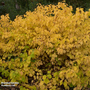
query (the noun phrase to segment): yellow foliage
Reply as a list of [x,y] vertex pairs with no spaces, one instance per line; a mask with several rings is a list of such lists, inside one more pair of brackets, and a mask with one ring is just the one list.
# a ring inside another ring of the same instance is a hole
[[[80,84],[84,83],[83,78],[85,77],[84,76],[80,74],[84,73],[87,77],[87,78],[87,83],[90,77],[90,65],[90,61],[89,57],[90,53],[89,54],[90,44],[89,36],[90,28],[90,18],[89,20],[90,13],[90,9],[89,12],[85,12],[84,13],[83,8],[78,8],[76,9],[76,13],[74,16],[72,13],[72,6],[68,7],[63,3],[58,2],[58,5],[54,5],[44,6],[41,5],[36,8],[35,11],[31,12],[31,11],[26,12],[26,15],[23,16],[25,17],[23,20],[22,16],[17,16],[15,20],[13,21],[8,20],[10,19],[8,13],[6,16],[2,15],[0,21],[0,55],[4,55],[1,58],[5,60],[7,56],[9,61],[11,56],[17,56],[23,59],[21,64],[19,58],[15,59],[11,59],[12,63],[8,61],[7,63],[4,61],[0,61],[0,66],[4,66],[4,70],[7,66],[11,71],[11,69],[15,70],[17,68],[21,69],[20,73],[22,76],[27,74],[32,77],[33,75],[35,80],[36,78],[34,75],[36,70],[38,73],[39,71],[38,67],[44,63],[46,64],[44,61],[50,62],[52,64],[57,65],[59,64],[55,61],[57,57],[57,62],[59,62],[60,66],[55,66],[55,67],[51,69],[56,71],[56,67],[60,69],[59,78],[61,79],[59,83],[58,79],[58,75],[54,75],[54,79],[51,75],[43,75],[41,70],[40,73],[44,80],[34,84],[39,84],[41,90],[45,90],[48,85],[46,84],[54,85],[52,84],[58,85],[62,85],[63,84],[66,89],[69,89],[68,85],[71,83],[74,85],[78,85],[76,89],[80,89],[82,88]],[[31,49],[34,49],[35,51],[34,53],[36,62],[31,58],[33,58]],[[20,56],[22,49],[28,51]],[[54,81],[50,84],[49,80],[52,77]],[[56,87],[52,87],[53,89],[57,89],[57,85]],[[24,48],[28,45],[29,48]],[[55,14],[52,17],[51,14]],[[75,60],[77,64],[74,64]],[[11,81],[15,81],[13,78]],[[50,69],[48,67],[47,71]],[[84,85],[85,88],[87,84]],[[39,79],[39,75],[37,76]],[[58,9],[61,8],[62,10]],[[62,65],[67,64],[64,66]],[[8,77],[11,78],[12,76]],[[21,80],[23,79],[18,78]],[[69,59],[67,57],[68,55]],[[68,69],[66,67],[67,65]],[[24,74],[22,73],[25,72]],[[81,75],[76,75],[79,74]],[[47,77],[49,78],[48,80]],[[34,88],[33,86],[32,89]]]

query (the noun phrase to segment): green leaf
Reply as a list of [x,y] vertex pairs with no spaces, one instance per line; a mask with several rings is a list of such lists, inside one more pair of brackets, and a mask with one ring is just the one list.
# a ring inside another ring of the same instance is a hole
[[20,78],[21,75],[20,75],[19,71],[17,71],[15,73],[16,75],[16,79]]
[[74,62],[73,65],[76,66],[77,64],[77,62]]
[[16,80],[17,79],[13,78],[12,77],[11,82],[16,82]]
[[3,77],[5,73],[5,70],[3,70],[2,73]]
[[31,66],[31,62],[28,66],[29,68]]
[[79,66],[81,64],[81,60],[79,60],[77,62]]
[[46,76],[49,78],[50,80],[52,77],[50,74]]
[[50,72],[52,71],[47,71],[48,74],[52,73]]
[[30,46],[25,46],[24,50],[25,49],[28,49],[29,47]]
[[0,72],[1,72],[5,69],[3,67],[0,67]]
[[14,67],[12,63],[10,67],[11,68],[13,68]]
[[61,66],[61,60],[60,62],[56,56],[56,60],[59,66],[60,64]]
[[55,78],[58,82],[58,76],[57,76]]
[[33,49],[32,52],[30,56],[32,57],[30,58],[34,58],[35,57]]
[[20,75],[18,71],[11,71],[10,74],[10,79],[16,79],[17,77],[17,80],[19,76],[20,78]]
[[64,84],[64,87],[67,87],[67,81],[65,80],[63,84]]
[[24,68],[27,68],[29,64],[25,63],[24,66]]
[[1,81],[2,79],[2,77],[0,77]]
[[26,62],[29,64],[31,61],[31,56],[28,56]]
[[[27,56],[27,52],[23,52],[25,53],[20,53],[20,57],[25,59],[26,61],[28,54]],[[21,60],[20,59],[20,61],[21,61]]]
[[24,76],[22,78],[22,82],[25,82],[26,80]]
[[34,51],[34,49],[30,49],[33,51]]
[[46,79],[43,81],[47,84],[50,82],[48,81],[50,80]]
[[11,71],[10,74],[10,79],[16,78],[14,77],[16,76],[14,71]]
[[71,60],[73,57],[73,55],[71,54],[67,55],[70,57]]
[[46,78],[46,75],[43,75],[43,80],[47,79]]
[[11,62],[14,62],[16,60],[12,59],[11,58]]
[[51,63],[49,63],[45,65],[47,66],[45,67],[50,66],[51,66]]
[[74,84],[70,83],[70,87],[73,87],[73,85]]
[[9,75],[9,73],[7,69],[5,72],[5,77],[8,77]]
[[55,72],[54,75],[54,77],[58,75],[58,72]]
[[20,90],[23,90],[23,86],[20,86]]
[[61,61],[57,61],[58,65],[61,65]]
[[20,68],[24,67],[23,66],[23,63],[20,63]]
[[37,60],[31,60],[31,62],[35,62]]
[[90,88],[90,85],[86,86],[89,88]]
[[76,73],[78,76],[78,77],[82,77],[83,75],[83,71],[78,71],[80,72]]
[[63,80],[60,80],[60,85],[64,84],[63,83]]

